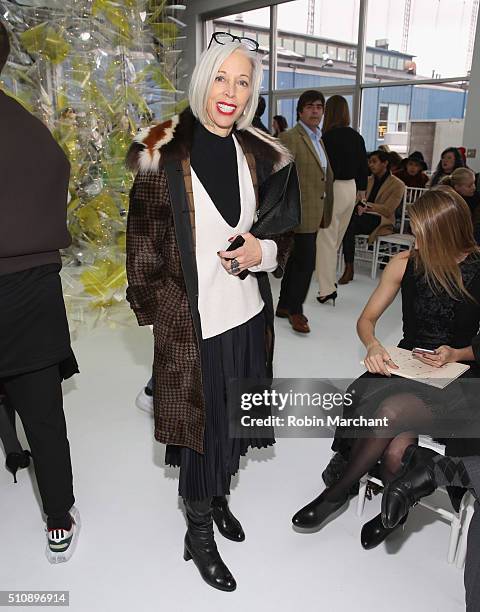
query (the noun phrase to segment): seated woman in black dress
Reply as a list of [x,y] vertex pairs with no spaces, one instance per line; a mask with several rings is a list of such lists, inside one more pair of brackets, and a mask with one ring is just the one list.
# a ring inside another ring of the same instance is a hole
[[[388,417],[388,425],[377,438],[374,433],[337,429],[333,448],[346,458],[336,479],[331,479],[325,491],[293,517],[294,526],[305,528],[320,527],[327,518],[347,502],[351,488],[381,460],[382,479],[389,482],[399,470],[405,448],[417,442],[418,433],[431,433],[449,417],[461,420],[469,406],[462,385],[454,382],[443,390],[395,376],[390,378],[388,367],[395,368],[390,356],[375,335],[375,324],[401,289],[404,335],[398,346],[411,351],[415,346],[436,351],[434,355],[420,357],[422,361],[436,367],[451,362],[469,362],[470,367],[463,377],[478,376],[470,341],[478,332],[480,317],[480,251],[474,242],[470,212],[462,198],[450,187],[438,187],[423,195],[410,208],[411,227],[416,239],[415,250],[396,255],[386,267],[379,285],[370,298],[357,323],[358,334],[367,349],[365,364],[368,371],[350,386],[356,391],[355,412],[364,416]],[[362,528],[362,546],[370,549],[383,541],[392,530],[383,528],[379,514]],[[478,441],[448,438],[447,453],[479,454]]]

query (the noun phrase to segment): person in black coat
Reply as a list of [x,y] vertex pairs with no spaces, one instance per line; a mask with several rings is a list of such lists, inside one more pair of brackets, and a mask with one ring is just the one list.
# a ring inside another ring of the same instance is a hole
[[[79,371],[72,351],[59,272],[62,266],[59,249],[67,247],[71,241],[66,222],[67,199],[70,170],[68,159],[47,128],[12,98],[0,91],[0,166],[2,173],[0,217],[0,382],[10,406],[21,417],[33,459],[38,486],[47,520],[47,559],[52,563],[67,561],[73,553],[79,533],[79,514],[74,505],[73,482],[69,445],[63,408],[61,381]],[[0,22],[0,73],[6,63],[10,48],[8,32]]]
[[454,147],[449,147],[442,152],[441,157],[434,174],[431,178],[429,186],[433,187],[440,183],[442,178],[451,174],[458,168],[464,168],[465,164],[458,148]]
[[252,121],[252,126],[259,129],[268,134],[270,133],[268,129],[264,124],[261,119],[266,109],[266,102],[264,96],[259,96],[257,108],[254,117]]

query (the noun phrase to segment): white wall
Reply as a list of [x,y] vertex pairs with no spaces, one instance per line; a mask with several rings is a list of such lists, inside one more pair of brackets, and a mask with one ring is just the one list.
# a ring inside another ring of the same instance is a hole
[[458,147],[463,145],[464,120],[458,119],[453,119],[451,120],[440,120],[436,122],[436,126],[432,162],[432,169],[435,169],[437,164],[440,159],[442,151],[451,146]]

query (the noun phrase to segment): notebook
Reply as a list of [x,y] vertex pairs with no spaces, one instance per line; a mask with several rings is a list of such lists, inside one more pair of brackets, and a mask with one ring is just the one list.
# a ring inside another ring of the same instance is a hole
[[469,369],[471,366],[461,363],[448,363],[439,368],[427,365],[412,356],[411,351],[396,347],[385,347],[398,369],[387,367],[390,373],[398,376],[443,389]]

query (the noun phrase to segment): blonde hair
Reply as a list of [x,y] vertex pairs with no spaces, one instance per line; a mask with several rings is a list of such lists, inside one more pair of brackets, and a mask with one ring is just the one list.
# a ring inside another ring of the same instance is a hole
[[423,274],[425,279],[433,291],[437,293],[443,289],[451,297],[455,299],[461,299],[465,297],[473,298],[464,286],[460,269],[458,263],[466,254],[477,254],[480,258],[480,250],[477,246],[473,234],[473,227],[470,211],[463,198],[459,195],[450,186],[438,186],[428,191],[412,204],[409,209],[410,224],[415,235],[418,249],[414,251],[412,255],[417,273]]
[[249,49],[239,42],[232,42],[223,45],[215,43],[201,54],[193,72],[189,89],[189,103],[194,116],[204,125],[208,125],[211,121],[208,116],[206,108],[211,88],[222,64],[233,52],[239,50],[249,59],[252,65],[251,93],[243,114],[236,123],[237,129],[242,130],[250,126],[254,117],[257,108],[261,84],[263,70],[259,54]]
[[446,176],[441,179],[440,184],[449,186],[455,188],[459,185],[467,182],[468,180],[475,179],[475,175],[473,171],[467,168],[456,168],[451,174]]

